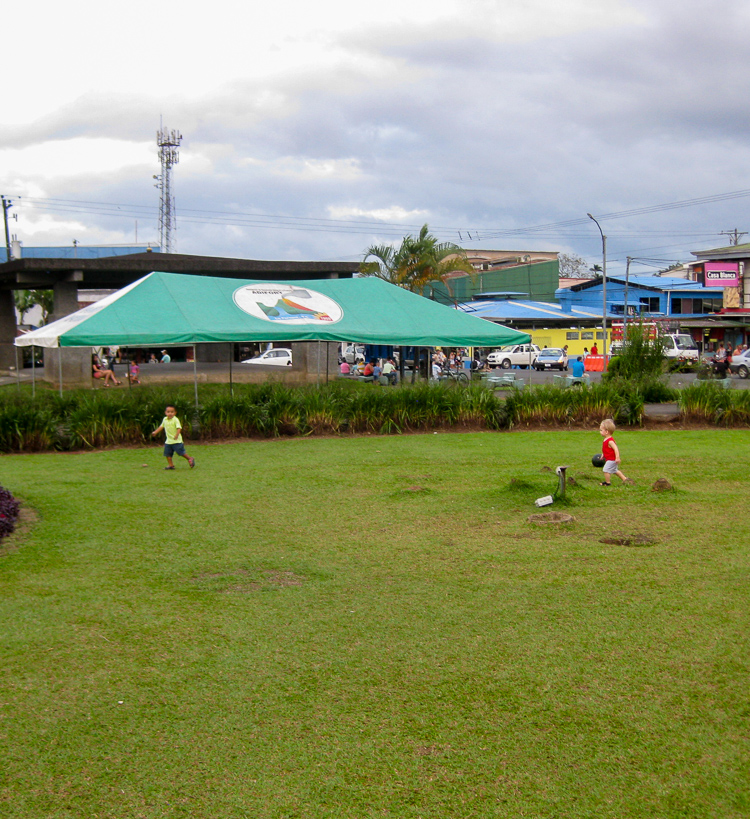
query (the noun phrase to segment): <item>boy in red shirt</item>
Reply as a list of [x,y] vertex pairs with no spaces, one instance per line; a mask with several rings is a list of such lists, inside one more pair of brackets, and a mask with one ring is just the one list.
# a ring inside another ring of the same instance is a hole
[[604,479],[600,485],[605,486],[611,486],[611,475],[616,474],[623,482],[630,483],[634,482],[625,476],[619,467],[620,463],[620,455],[619,450],[613,436],[616,427],[612,419],[605,419],[600,425],[599,431],[604,438],[602,446],[602,454],[606,462],[603,467]]

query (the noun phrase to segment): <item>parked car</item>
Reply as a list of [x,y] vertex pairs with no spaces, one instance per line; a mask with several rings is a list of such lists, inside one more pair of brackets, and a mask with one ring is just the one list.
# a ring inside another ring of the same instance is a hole
[[351,365],[365,360],[365,349],[364,345],[350,343],[345,346],[342,357],[345,360]]
[[488,365],[493,368],[500,367],[504,369],[508,369],[512,366],[518,366],[522,368],[529,368],[530,358],[532,365],[541,349],[535,344],[519,344],[517,345],[507,345],[489,354],[487,358]]
[[555,369],[568,371],[568,356],[564,349],[558,348],[545,348],[540,351],[533,366],[538,371]]
[[730,371],[738,374],[740,378],[746,379],[750,374],[750,348],[738,354],[732,356],[730,367]]
[[285,348],[275,348],[266,351],[252,358],[241,362],[243,364],[281,366],[292,366],[292,353],[291,349]]

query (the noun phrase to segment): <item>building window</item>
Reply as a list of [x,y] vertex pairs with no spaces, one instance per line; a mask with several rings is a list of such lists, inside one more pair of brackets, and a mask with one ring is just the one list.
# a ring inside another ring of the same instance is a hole
[[585,331],[581,333],[581,340],[593,340],[594,336],[594,335],[593,331]]
[[693,299],[687,298],[672,298],[672,313],[676,315],[702,314],[703,315],[715,312],[722,307],[722,301],[719,299],[707,298],[703,299],[697,298]]
[[579,334],[578,332],[574,332],[568,331],[566,334],[566,339],[569,340],[579,340]]
[[[701,306],[700,312],[696,309],[695,311],[704,314],[716,312],[723,306],[723,300],[721,299],[708,298],[700,300]],[[698,302],[699,300],[694,300]]]
[[640,297],[641,312],[646,312],[653,313],[660,312],[660,297]]

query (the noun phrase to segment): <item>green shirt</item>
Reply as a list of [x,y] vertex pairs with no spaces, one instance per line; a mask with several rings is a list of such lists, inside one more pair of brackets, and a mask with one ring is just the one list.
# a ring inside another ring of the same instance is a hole
[[[182,425],[178,417],[176,416],[169,418],[165,416],[162,422],[162,427],[164,428],[166,435],[166,443],[169,444],[183,443],[181,432]],[[180,434],[177,433],[179,429]]]

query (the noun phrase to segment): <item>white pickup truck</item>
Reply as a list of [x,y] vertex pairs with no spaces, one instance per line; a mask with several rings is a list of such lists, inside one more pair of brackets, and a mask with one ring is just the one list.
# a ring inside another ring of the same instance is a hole
[[[678,361],[687,362],[698,362],[700,355],[699,350],[695,342],[690,335],[677,333],[671,334],[662,334],[659,337],[663,345],[663,353],[666,358],[674,363]],[[614,341],[610,346],[609,356],[615,356],[623,352],[623,344],[621,341]]]
[[493,368],[500,367],[507,370],[513,366],[518,366],[522,368],[527,368],[534,363],[540,351],[539,347],[533,344],[518,344],[516,345],[507,345],[489,354],[487,358],[488,365]]
[[699,351],[697,345],[690,335],[684,334],[670,334],[662,336],[664,344],[664,354],[668,359],[675,358],[687,360],[698,361],[699,357]]

